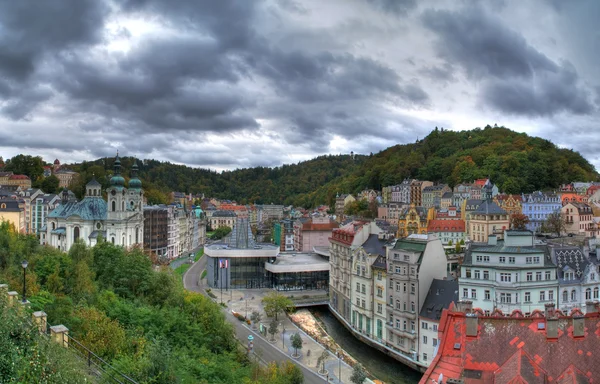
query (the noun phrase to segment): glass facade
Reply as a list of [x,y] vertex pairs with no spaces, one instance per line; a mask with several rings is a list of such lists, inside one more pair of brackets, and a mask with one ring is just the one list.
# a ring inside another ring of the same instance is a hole
[[219,268],[219,258],[210,258],[207,272],[211,275],[208,280],[210,285],[215,288],[221,288],[221,284],[224,289],[232,288],[237,289],[271,288],[280,291],[328,290],[329,275],[329,271],[289,273],[272,273],[265,270],[265,263],[271,258],[265,257],[249,257],[245,258],[234,258],[222,259],[230,261],[228,270]]

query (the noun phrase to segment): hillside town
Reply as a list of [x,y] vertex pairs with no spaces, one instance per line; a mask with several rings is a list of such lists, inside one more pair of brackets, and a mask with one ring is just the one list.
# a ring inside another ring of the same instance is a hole
[[[600,234],[600,183],[574,182],[560,186],[557,190],[517,194],[503,194],[491,179],[479,179],[453,186],[408,178],[400,184],[353,194],[338,192],[334,207],[322,205],[313,209],[271,204],[244,204],[189,193],[171,192],[169,204],[148,205],[135,161],[128,173],[127,183],[117,155],[107,190],[93,177],[85,186],[85,195],[80,200],[67,188],[77,173],[61,166],[58,160],[43,169],[45,177],[60,173],[61,192],[54,195],[32,187],[29,177],[0,171],[0,220],[9,222],[18,232],[36,236],[40,244],[67,251],[79,240],[91,247],[103,240],[125,248],[141,247],[159,264],[186,256],[203,246],[207,261],[207,283],[209,287],[232,289],[265,289],[289,293],[313,291],[326,293],[330,313],[360,341],[393,357],[402,364],[424,373],[423,384],[442,376],[455,384],[468,377],[481,379],[467,382],[483,383],[503,377],[524,377],[531,368],[544,372],[546,379],[600,377],[588,356],[599,308],[600,270],[596,240]],[[569,350],[569,364],[547,357],[549,345]],[[209,240],[209,235],[226,226],[231,232],[222,239]],[[505,344],[507,348],[483,353],[486,344]],[[520,369],[505,372],[517,362]],[[572,346],[579,339],[581,347]]]

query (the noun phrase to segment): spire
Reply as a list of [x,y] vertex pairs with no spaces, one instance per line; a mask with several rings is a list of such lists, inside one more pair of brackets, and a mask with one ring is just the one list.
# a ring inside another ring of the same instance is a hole
[[142,185],[141,181],[138,177],[138,167],[137,162],[134,158],[134,162],[131,169],[131,175],[130,173],[131,178],[129,182],[129,188],[141,189]]
[[119,157],[118,152],[117,153],[114,164],[114,174],[110,181],[111,186],[120,186],[120,187],[124,186],[125,182],[124,178],[121,175],[121,162]]
[[121,163],[117,150],[117,153],[114,164],[114,169],[115,175],[120,175],[121,169]]

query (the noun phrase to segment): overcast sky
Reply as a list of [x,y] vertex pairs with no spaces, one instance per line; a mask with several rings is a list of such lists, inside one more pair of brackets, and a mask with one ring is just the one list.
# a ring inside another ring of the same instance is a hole
[[394,144],[413,142],[437,126],[458,131],[494,123],[552,140],[556,144],[579,151],[600,170],[600,0],[522,0],[464,1],[370,0],[237,0],[89,0],[1,1],[0,6],[0,155],[6,158],[19,153],[42,155],[48,162],[56,157],[65,162],[89,160],[118,153],[218,169],[291,163],[325,154],[376,152]]

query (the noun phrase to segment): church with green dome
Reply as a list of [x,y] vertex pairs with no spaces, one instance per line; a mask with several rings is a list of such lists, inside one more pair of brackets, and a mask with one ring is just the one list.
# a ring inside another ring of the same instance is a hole
[[138,169],[137,161],[133,164],[128,185],[121,173],[121,161],[117,153],[114,164],[114,174],[110,180],[110,185],[106,190],[108,200],[103,199],[101,185],[94,177],[86,186],[85,197],[80,201],[69,200],[67,193],[62,201],[48,216],[44,242],[61,250],[68,251],[77,239],[81,239],[89,246],[95,245],[100,238],[125,247],[129,247],[143,244],[144,219],[143,210],[143,199],[144,193],[141,180],[137,177]]

